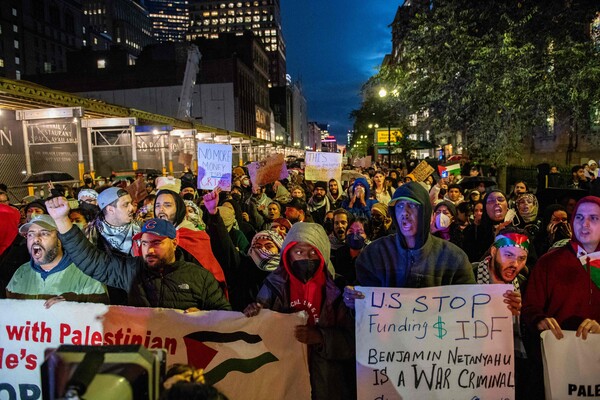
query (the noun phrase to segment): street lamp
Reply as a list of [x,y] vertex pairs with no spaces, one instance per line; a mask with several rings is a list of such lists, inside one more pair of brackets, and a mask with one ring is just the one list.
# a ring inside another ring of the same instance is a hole
[[[391,168],[391,122],[388,114],[387,118],[388,124],[388,139],[387,143],[388,155],[388,167]],[[387,97],[388,91],[384,88],[379,89],[379,94],[380,98],[384,98]]]

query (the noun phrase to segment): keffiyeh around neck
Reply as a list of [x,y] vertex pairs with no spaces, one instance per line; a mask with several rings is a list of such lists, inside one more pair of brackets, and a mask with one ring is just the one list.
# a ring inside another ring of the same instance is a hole
[[111,246],[113,248],[125,254],[130,254],[132,250],[132,237],[141,230],[137,224],[133,223],[118,227],[111,225],[103,220],[99,220],[98,230],[101,235]]

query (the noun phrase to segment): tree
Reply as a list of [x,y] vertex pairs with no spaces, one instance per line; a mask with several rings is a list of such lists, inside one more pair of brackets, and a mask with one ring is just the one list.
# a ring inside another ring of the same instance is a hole
[[415,129],[429,129],[433,132],[463,132],[470,157],[503,166],[520,155],[522,140],[541,134],[550,117],[568,119],[574,138],[581,134],[590,134],[590,114],[600,102],[600,56],[589,34],[590,23],[600,10],[599,2],[570,0],[532,1],[508,1],[435,0],[430,7],[421,8],[409,21],[400,49],[401,57],[394,63],[383,67],[363,88],[365,101],[362,108],[370,106],[377,85],[395,89],[397,93],[388,111],[407,122],[412,116],[418,115],[419,123]]

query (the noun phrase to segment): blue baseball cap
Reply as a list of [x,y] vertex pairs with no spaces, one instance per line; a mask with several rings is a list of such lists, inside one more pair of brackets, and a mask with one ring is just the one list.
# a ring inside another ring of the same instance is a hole
[[168,221],[161,219],[157,218],[153,218],[145,222],[142,227],[140,232],[133,237],[134,240],[138,240],[145,233],[149,233],[161,237],[167,237],[171,239],[176,239],[176,230],[172,223]]

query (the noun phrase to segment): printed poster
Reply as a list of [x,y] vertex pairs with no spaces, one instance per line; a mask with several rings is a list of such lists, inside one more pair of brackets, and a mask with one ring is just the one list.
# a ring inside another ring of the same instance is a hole
[[230,399],[311,399],[306,346],[294,339],[294,327],[306,323],[306,314],[282,314],[263,309],[256,317],[248,318],[239,312],[223,311],[205,311],[190,313],[170,309],[126,307],[87,303],[61,302],[45,310],[43,300],[0,300],[0,399],[41,400],[41,386],[40,367],[44,360],[44,351],[48,348],[58,348],[61,344],[84,345],[108,345],[141,344],[149,348],[165,348],[167,353],[167,367],[174,363],[182,363],[205,369],[205,376],[212,374],[216,387]]

